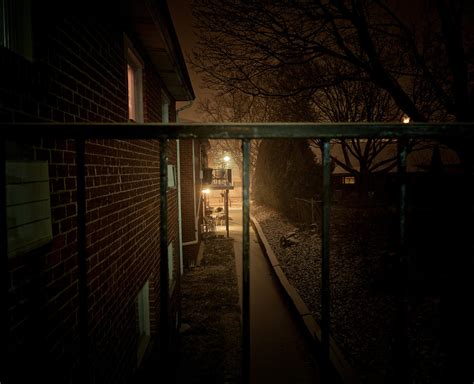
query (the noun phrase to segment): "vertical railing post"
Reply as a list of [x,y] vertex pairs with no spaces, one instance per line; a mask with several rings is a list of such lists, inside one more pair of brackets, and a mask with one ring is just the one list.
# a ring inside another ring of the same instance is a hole
[[169,276],[168,253],[168,203],[167,199],[168,181],[167,169],[168,161],[167,154],[168,140],[160,139],[160,332],[159,336],[161,353],[161,359],[164,369],[168,368],[167,360],[169,357],[170,338],[169,299]]
[[321,326],[322,332],[321,336],[322,358],[322,374],[325,381],[329,380],[330,362],[330,291],[329,260],[329,242],[330,220],[330,140],[323,140],[323,172],[322,227],[322,243],[321,280],[322,284],[321,307]]
[[88,303],[88,296],[89,294],[87,280],[87,265],[86,242],[86,201],[85,142],[84,138],[76,138],[76,173],[77,195],[77,244],[79,300],[79,311],[78,315],[79,325],[79,346],[80,350],[79,363],[81,382],[89,382],[89,344]]
[[406,238],[407,188],[407,174],[406,170],[407,158],[407,139],[402,138],[397,141],[397,167],[399,186],[398,217],[399,217],[399,237],[398,252],[399,256],[398,265],[397,315],[396,328],[396,333],[394,336],[394,353],[396,361],[395,376],[395,382],[400,383],[406,383],[410,382],[410,376],[408,340],[408,303],[406,302],[408,289],[408,256],[407,251]]
[[226,233],[228,239],[229,237],[229,191],[227,188],[224,192],[225,206],[225,217]]
[[242,141],[243,161],[243,178],[242,182],[243,214],[243,231],[242,278],[242,365],[242,382],[246,384],[250,382],[250,299],[250,271],[249,248],[250,243],[249,234],[249,197],[250,169],[249,165],[250,159],[250,142],[247,138]]
[[[399,139],[397,145],[398,155],[397,157],[398,165],[399,191],[399,205],[398,209],[399,213],[399,246],[401,251],[405,251],[406,245],[406,180],[407,176],[406,173],[407,151],[407,144],[405,139]],[[400,260],[402,264],[405,262],[406,254],[405,252],[400,252]]]
[[[7,223],[6,200],[6,142],[4,137],[0,137],[0,211],[0,256],[1,260],[0,265],[2,284],[2,298],[3,308],[2,315],[4,322],[4,327],[2,327],[2,334],[5,346],[8,346],[9,342],[8,338],[10,323],[8,313],[8,292],[10,284],[9,282],[8,257],[8,240]],[[0,368],[0,382],[6,382],[7,380],[8,361],[1,359]],[[8,360],[8,350],[5,349],[5,356]]]

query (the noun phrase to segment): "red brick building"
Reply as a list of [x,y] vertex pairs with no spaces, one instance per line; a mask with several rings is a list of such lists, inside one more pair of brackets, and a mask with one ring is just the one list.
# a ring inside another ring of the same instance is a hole
[[[85,140],[87,319],[81,319],[77,221],[76,144],[75,140],[25,140],[6,142],[8,257],[8,299],[8,357],[0,375],[1,383],[45,382],[122,383],[129,379],[160,335],[160,269],[160,181],[159,142],[140,140]],[[0,37],[0,121],[9,123],[36,122],[78,123],[97,122],[173,122],[176,117],[175,101],[193,100],[194,94],[166,2],[158,0],[105,1],[102,9],[94,2],[36,2],[25,0],[5,0],[1,3],[3,27]],[[179,322],[179,272],[181,268],[177,178],[170,177],[168,192],[168,220],[170,296],[169,313],[172,339]],[[169,175],[175,174],[178,162],[185,167],[194,167],[186,152],[189,144],[182,143],[182,157],[178,161],[176,141],[168,141]],[[189,218],[185,212],[188,202],[183,196],[182,226],[187,229]],[[188,174],[182,173],[182,196],[189,192]],[[81,338],[81,329],[86,332],[86,344]],[[195,161],[194,166],[197,173],[200,165]]]

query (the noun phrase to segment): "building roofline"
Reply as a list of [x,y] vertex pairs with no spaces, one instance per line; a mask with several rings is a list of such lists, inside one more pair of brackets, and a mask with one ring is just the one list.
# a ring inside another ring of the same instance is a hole
[[179,79],[184,92],[181,94],[175,94],[169,89],[172,95],[178,101],[189,101],[195,99],[195,94],[180,45],[174,26],[170,11],[166,0],[146,0],[146,5],[153,19],[155,26],[159,29],[165,43],[176,74]]

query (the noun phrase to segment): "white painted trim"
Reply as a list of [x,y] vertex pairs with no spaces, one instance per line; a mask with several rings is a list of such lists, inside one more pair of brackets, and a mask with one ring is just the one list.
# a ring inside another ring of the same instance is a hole
[[180,149],[180,139],[176,140],[177,162],[177,182],[178,204],[178,234],[179,250],[180,272],[181,277],[184,272],[183,247],[182,220],[182,211],[181,188],[181,172]]
[[169,116],[170,102],[169,98],[165,92],[166,91],[162,90],[162,96],[161,94],[162,100],[162,106],[161,104],[162,110],[162,122],[165,123],[169,123]]
[[6,199],[8,257],[13,257],[33,250],[52,241],[53,237],[52,228],[48,165],[48,161],[6,161],[5,168],[7,184],[5,187]]
[[[184,272],[184,267],[183,246],[185,245],[183,242],[182,219],[182,207],[181,184],[181,171],[180,148],[180,140],[176,140],[177,144],[177,167],[178,189],[178,230],[179,250],[180,270],[181,277]],[[186,109],[191,107],[193,105],[193,101],[190,101],[189,103],[176,110],[176,121],[179,122],[179,116],[180,112]],[[193,193],[195,194],[195,190]]]

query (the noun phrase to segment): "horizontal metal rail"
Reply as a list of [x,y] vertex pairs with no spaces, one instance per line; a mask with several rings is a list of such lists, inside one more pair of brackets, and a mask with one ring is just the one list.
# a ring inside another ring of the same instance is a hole
[[40,137],[98,139],[176,139],[196,138],[217,139],[261,139],[284,138],[319,138],[323,139],[346,138],[474,138],[474,123],[412,123],[408,124],[396,123],[335,123],[331,124],[321,123],[258,123],[250,124],[246,123],[206,124],[181,124],[174,123],[166,124],[146,123],[142,124],[120,123],[81,123],[77,124],[55,123],[34,123],[6,124],[2,123],[0,135],[8,139],[24,139],[28,137]]

